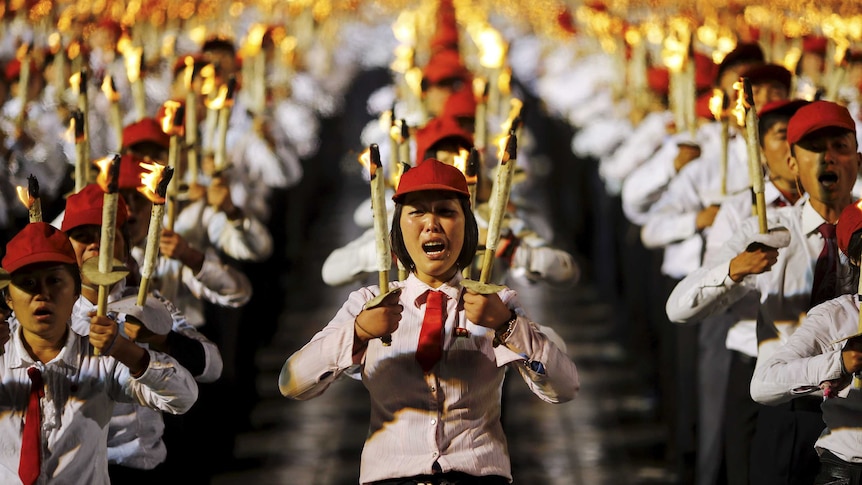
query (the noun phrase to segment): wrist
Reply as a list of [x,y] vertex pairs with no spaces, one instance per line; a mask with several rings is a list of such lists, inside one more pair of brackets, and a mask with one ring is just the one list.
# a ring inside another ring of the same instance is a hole
[[513,332],[517,319],[517,315],[515,311],[511,309],[510,314],[510,318],[502,325],[495,330],[495,335],[493,341],[494,348],[506,342]]

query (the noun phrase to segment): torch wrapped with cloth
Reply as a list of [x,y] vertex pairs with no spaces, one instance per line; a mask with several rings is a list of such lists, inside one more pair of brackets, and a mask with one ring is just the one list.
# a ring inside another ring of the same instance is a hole
[[98,285],[97,316],[107,316],[107,301],[110,287],[126,277],[129,272],[122,262],[113,257],[117,224],[117,208],[120,195],[118,191],[120,164],[121,156],[116,155],[96,161],[100,171],[96,181],[104,192],[103,198],[101,234],[98,258],[91,258],[82,265],[81,271],[89,280]]
[[26,188],[20,186],[16,187],[17,194],[19,199],[28,210],[29,223],[43,221],[39,186],[38,179],[32,174],[28,176],[28,187]]
[[758,128],[759,123],[754,102],[751,84],[748,78],[742,77],[735,83],[733,88],[737,90],[738,96],[735,111],[739,125],[745,128],[749,166],[749,171],[751,186],[754,197],[754,206],[753,211],[758,219],[760,233],[765,235],[768,231],[766,215],[765,189],[762,164],[761,163],[761,152]]
[[172,231],[179,211],[178,204],[180,196],[180,189],[179,184],[182,179],[182,173],[180,169],[181,142],[180,138],[184,136],[185,108],[180,102],[168,100],[164,103],[163,108],[164,116],[160,119],[162,129],[169,137],[168,165],[171,169],[172,177],[169,178],[171,184],[167,187],[168,209],[168,217],[167,228]]
[[[141,268],[141,281],[137,295],[132,295],[112,303],[110,307],[112,311],[125,314],[127,319],[146,328],[151,332],[158,335],[166,335],[171,331],[173,324],[170,313],[164,311],[164,304],[157,298],[149,294],[149,288],[159,257],[159,244],[165,212],[166,194],[174,173],[173,168],[154,163],[141,163],[140,167],[145,170],[141,175],[141,184],[136,189],[153,203],[147,236],[144,259]],[[147,317],[143,318],[144,313]]]
[[[378,145],[372,144],[367,151],[360,156],[360,162],[368,169],[370,177],[371,199],[376,247],[376,255],[378,270],[380,293],[365,304],[365,309],[373,308],[379,305],[390,295],[396,292],[400,292],[400,289],[389,290],[389,273],[392,266],[392,254],[390,245],[388,219],[385,201],[385,176],[382,167]],[[391,346],[391,334],[380,337],[384,346]]]

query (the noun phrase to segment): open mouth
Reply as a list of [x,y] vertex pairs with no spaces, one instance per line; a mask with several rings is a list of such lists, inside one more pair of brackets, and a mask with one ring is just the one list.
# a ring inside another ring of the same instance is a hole
[[818,180],[822,186],[827,188],[831,188],[838,183],[838,174],[831,172],[823,172],[818,176]]
[[423,251],[429,256],[437,256],[442,255],[446,248],[445,242],[437,241],[430,241],[432,242],[427,242],[422,245]]
[[35,317],[39,318],[44,317],[48,317],[52,315],[52,313],[49,308],[43,307],[41,307],[36,309],[33,313]]

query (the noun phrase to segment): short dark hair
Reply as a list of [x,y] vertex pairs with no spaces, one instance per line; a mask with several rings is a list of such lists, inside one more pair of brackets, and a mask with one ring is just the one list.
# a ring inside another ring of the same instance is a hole
[[[464,244],[456,262],[459,268],[466,268],[471,266],[478,246],[478,225],[470,205],[469,199],[463,198],[457,198],[465,216]],[[415,270],[415,263],[412,259],[407,251],[400,225],[400,219],[404,204],[396,202],[390,234],[390,241],[392,249],[396,256],[411,273]]]
[[761,147],[763,147],[763,139],[765,134],[776,124],[780,122],[789,122],[789,120],[792,116],[792,113],[782,113],[779,109],[778,111],[767,113],[758,119],[758,134]]

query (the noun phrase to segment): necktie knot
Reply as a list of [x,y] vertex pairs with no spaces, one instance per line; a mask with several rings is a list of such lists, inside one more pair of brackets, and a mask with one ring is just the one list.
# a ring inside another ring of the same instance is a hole
[[38,368],[34,367],[30,367],[27,371],[28,376],[31,381],[31,392],[37,392],[41,396],[43,395],[43,391],[44,383],[42,373]]
[[836,239],[836,225],[827,222],[823,222],[818,228],[818,230],[824,239]]

